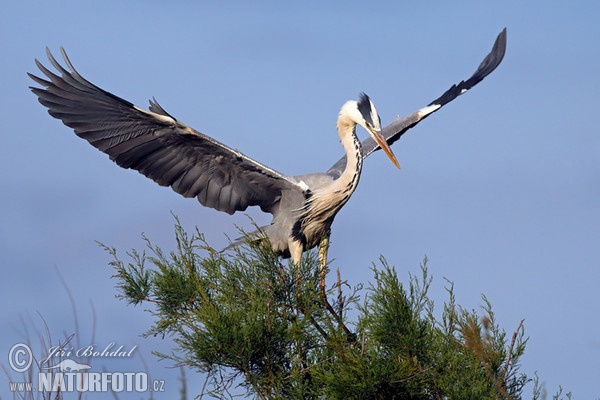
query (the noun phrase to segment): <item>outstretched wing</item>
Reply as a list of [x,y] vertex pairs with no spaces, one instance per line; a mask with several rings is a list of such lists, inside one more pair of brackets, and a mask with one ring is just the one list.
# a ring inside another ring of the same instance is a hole
[[[416,125],[422,120],[470,89],[479,83],[497,67],[503,59],[506,48],[506,27],[498,36],[491,51],[485,58],[471,77],[454,85],[438,98],[425,107],[420,109],[406,117],[399,118],[382,129],[382,135],[390,145],[397,141],[405,132]],[[362,142],[362,151],[363,157],[366,157],[375,151],[381,149],[375,141],[370,137]],[[344,156],[333,165],[327,173],[335,178],[339,177],[345,168],[346,162],[346,157]]]
[[270,212],[279,200],[282,190],[298,187],[292,179],[199,132],[180,122],[170,115],[155,101],[150,101],[150,111],[144,110],[96,86],[85,79],[75,70],[63,49],[61,51],[68,70],[59,64],[47,48],[48,59],[60,75],[53,73],[36,60],[36,64],[48,80],[29,74],[32,79],[44,88],[31,88],[51,115],[73,129],[77,135],[105,153],[121,167],[134,169],[163,186],[169,186],[176,192],[186,197],[197,197],[202,205],[232,214],[236,211],[243,211],[249,206],[260,206],[263,211]]

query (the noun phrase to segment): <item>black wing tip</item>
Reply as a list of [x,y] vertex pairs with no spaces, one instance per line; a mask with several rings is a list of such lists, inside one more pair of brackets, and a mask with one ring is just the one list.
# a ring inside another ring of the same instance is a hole
[[507,38],[507,28],[505,27],[498,35],[495,41],[492,49],[490,53],[486,57],[483,61],[474,75],[477,75],[478,71],[480,74],[482,79],[490,73],[495,70],[502,61],[504,57],[506,52]]
[[497,57],[498,61],[496,66],[500,64],[500,63],[503,59],[506,51],[507,41],[507,28],[505,27],[500,33],[497,37],[493,48],[493,52],[495,52]]
[[450,102],[476,85],[480,82],[498,67],[504,58],[506,52],[507,38],[507,28],[505,27],[497,36],[491,51],[484,59],[470,78],[454,85],[441,96],[429,104],[428,106],[435,105],[443,106]]
[[[59,73],[64,74],[69,72],[65,70],[63,66],[58,62],[52,53],[48,46],[46,46],[45,51],[47,58],[50,63]],[[52,76],[58,76],[48,69],[44,65],[38,58],[34,58],[34,62],[39,70],[48,78],[52,79]],[[38,84],[48,87],[52,83],[41,78],[37,76],[32,73],[27,72],[27,75]],[[63,47],[61,45],[60,49],[63,57],[67,66],[71,71],[76,73],[69,60]],[[34,87],[29,87],[32,89]]]
[[[41,85],[44,84],[41,82],[46,82],[41,78],[40,78],[32,73],[28,72],[26,72],[27,76],[31,79],[37,83]],[[32,89],[35,87],[31,86],[28,88]]]
[[504,27],[503,29],[498,35],[496,39],[496,42],[502,43],[502,47],[504,48],[506,47],[507,33],[507,27]]

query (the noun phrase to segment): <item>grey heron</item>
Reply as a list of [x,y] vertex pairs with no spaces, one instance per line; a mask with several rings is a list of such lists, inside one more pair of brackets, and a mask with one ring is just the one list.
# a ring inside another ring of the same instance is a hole
[[[143,109],[91,83],[78,73],[61,47],[65,69],[46,48],[48,59],[57,72],[52,72],[36,59],[36,64],[46,79],[28,74],[41,87],[31,87],[41,104],[48,108],[48,113],[74,130],[76,134],[106,154],[121,167],[134,169],[163,186],[169,186],[176,192],[186,197],[196,197],[202,205],[232,214],[254,205],[273,216],[272,223],[260,230],[268,239],[276,253],[298,264],[304,251],[318,246],[321,269],[322,289],[331,225],[336,215],[352,195],[359,181],[364,158],[379,149],[383,149],[394,164],[398,163],[389,146],[420,121],[474,86],[495,69],[503,59],[506,43],[506,28],[498,36],[491,51],[470,78],[455,85],[427,106],[404,118],[400,118],[382,129],[379,116],[373,102],[363,93],[358,100],[345,102],[339,114],[337,125],[340,140],[346,154],[326,172],[294,176],[288,176],[260,163],[181,122],[163,109],[155,99],[150,100],[149,110]],[[371,136],[361,144],[356,133],[356,125],[362,126]]]

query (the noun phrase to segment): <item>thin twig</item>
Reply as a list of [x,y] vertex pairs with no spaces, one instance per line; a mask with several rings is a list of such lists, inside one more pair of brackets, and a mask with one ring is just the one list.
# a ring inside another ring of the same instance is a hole
[[344,323],[341,315],[337,313],[336,312],[330,304],[327,298],[328,297],[323,297],[322,299],[327,310],[329,312],[342,328],[344,332],[348,337],[348,339],[353,341],[355,337],[355,334],[350,331]]
[[518,334],[523,328],[524,319],[522,319],[519,324],[517,328],[513,334],[511,343],[507,357],[505,363],[502,373],[502,378],[504,379],[506,373],[507,373],[510,361],[511,361],[513,351],[516,341]]
[[338,313],[341,317],[343,314],[344,301],[341,286],[341,276],[339,268],[336,270],[337,276],[337,280],[338,300]]
[[205,393],[205,392],[209,379],[211,379],[211,369],[210,369],[207,371],[206,378],[202,387],[200,395],[197,397],[200,399],[202,399]]

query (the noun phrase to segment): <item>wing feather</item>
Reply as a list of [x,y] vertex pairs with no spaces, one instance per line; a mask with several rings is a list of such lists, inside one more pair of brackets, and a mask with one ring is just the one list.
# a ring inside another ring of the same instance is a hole
[[[497,37],[490,53],[486,56],[477,69],[470,78],[454,85],[435,100],[428,105],[405,117],[397,119],[382,129],[382,136],[386,139],[388,144],[391,145],[399,139],[408,130],[416,125],[425,118],[467,91],[479,83],[488,75],[496,69],[501,62],[505,54],[506,46],[506,27]],[[364,158],[376,151],[381,149],[377,143],[373,139],[369,137],[362,142],[362,154]],[[335,178],[339,177],[342,173],[346,165],[346,157],[344,156],[339,160],[328,170],[327,174]]]
[[150,111],[146,111],[115,95],[102,89],[83,78],[74,68],[63,49],[62,54],[67,68],[61,66],[47,48],[48,59],[58,74],[51,71],[36,59],[36,64],[46,79],[30,74],[31,78],[42,87],[31,87],[41,104],[47,107],[49,114],[74,129],[75,133],[106,154],[121,167],[136,170],[163,186],[167,186],[186,197],[197,197],[201,204],[232,214],[236,211],[243,211],[249,206],[260,206],[263,211],[270,212],[275,209],[283,190],[301,190],[294,180],[193,129],[173,118],[154,99],[150,101]]

